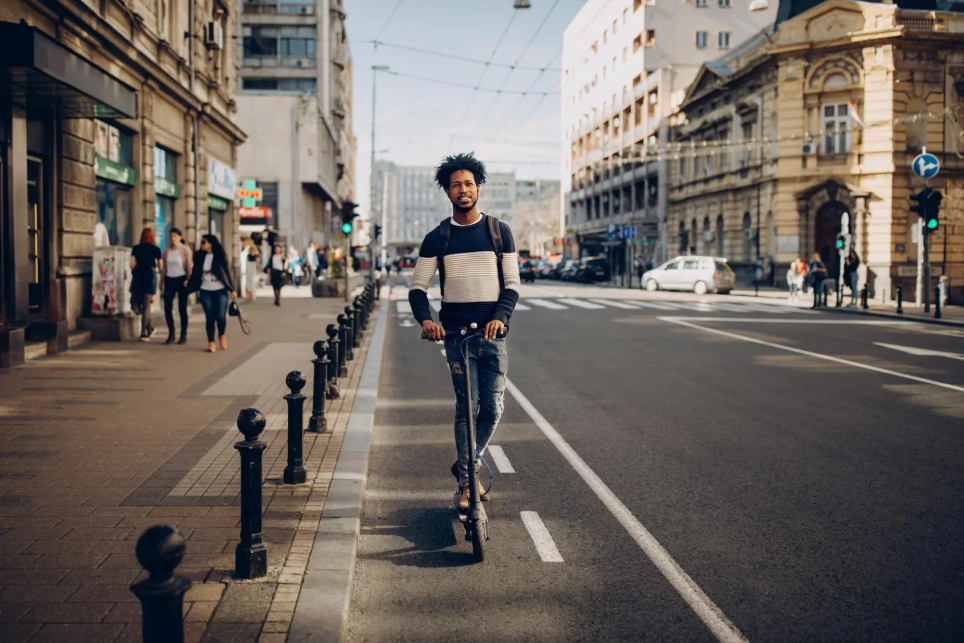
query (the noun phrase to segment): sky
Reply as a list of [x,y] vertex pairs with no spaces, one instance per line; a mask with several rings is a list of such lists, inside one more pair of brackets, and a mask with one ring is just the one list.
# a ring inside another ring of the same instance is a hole
[[[388,65],[390,72],[377,72],[376,143],[377,158],[405,165],[436,166],[445,154],[474,151],[490,171],[515,171],[518,178],[560,179],[561,52],[563,32],[584,4],[584,0],[531,0],[531,9],[514,10],[514,0],[343,0],[352,62],[353,102],[353,125],[357,143],[356,174],[356,200],[368,208],[372,111],[372,65]],[[447,54],[441,56],[388,46],[397,45]],[[373,39],[386,44],[373,46]],[[513,69],[495,65],[518,66]]]

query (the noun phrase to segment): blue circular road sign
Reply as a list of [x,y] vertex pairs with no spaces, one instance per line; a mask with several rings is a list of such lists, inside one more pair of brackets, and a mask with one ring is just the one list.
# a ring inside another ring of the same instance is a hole
[[917,176],[927,180],[937,175],[940,169],[940,164],[938,158],[932,154],[928,153],[922,153],[915,157],[912,163],[912,170]]

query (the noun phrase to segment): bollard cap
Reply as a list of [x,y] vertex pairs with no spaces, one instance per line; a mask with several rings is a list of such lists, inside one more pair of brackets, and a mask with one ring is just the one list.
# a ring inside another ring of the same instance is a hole
[[328,347],[328,343],[323,340],[317,340],[313,345],[313,351],[317,358],[321,358],[327,355]]
[[237,427],[247,440],[254,440],[263,432],[266,426],[266,418],[258,409],[250,408],[242,410],[239,414],[237,421]]
[[353,307],[349,305],[345,307],[344,312],[347,315],[353,315],[354,313]]
[[343,314],[339,314],[337,317],[337,321],[339,325],[344,326],[346,323],[347,317]]
[[286,377],[286,386],[291,390],[292,394],[296,395],[306,386],[306,379],[304,374],[299,371],[291,371]]
[[160,524],[149,528],[141,535],[137,542],[135,551],[138,562],[149,574],[151,580],[157,582],[164,582],[171,578],[175,569],[182,561],[185,551],[185,539],[177,529],[168,525]]
[[338,333],[338,329],[336,324],[329,324],[326,328],[326,332],[330,339],[334,339]]

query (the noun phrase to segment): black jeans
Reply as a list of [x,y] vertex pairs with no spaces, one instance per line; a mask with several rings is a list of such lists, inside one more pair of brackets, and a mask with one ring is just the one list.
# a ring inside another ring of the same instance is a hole
[[188,325],[188,295],[186,283],[186,277],[174,277],[176,278],[165,277],[163,299],[165,317],[170,337],[174,337],[175,331],[173,309],[173,303],[176,296],[178,302],[178,308],[181,324],[181,337],[186,336]]
[[200,290],[199,295],[200,302],[204,311],[206,319],[206,329],[209,342],[215,342],[215,325],[219,336],[225,336],[226,317],[229,295],[228,290],[224,288],[214,291]]

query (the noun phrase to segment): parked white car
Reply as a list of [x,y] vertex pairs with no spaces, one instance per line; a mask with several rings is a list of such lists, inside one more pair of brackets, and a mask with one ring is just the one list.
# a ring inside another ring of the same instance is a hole
[[700,295],[711,291],[726,294],[735,287],[735,274],[724,259],[705,256],[680,256],[669,261],[658,267],[643,274],[642,281],[648,291],[667,290],[686,290]]

